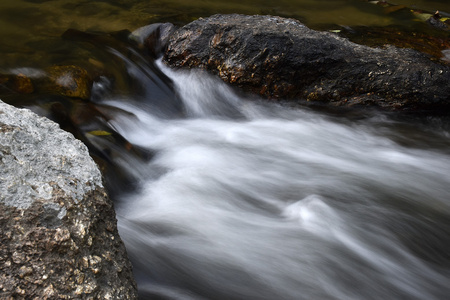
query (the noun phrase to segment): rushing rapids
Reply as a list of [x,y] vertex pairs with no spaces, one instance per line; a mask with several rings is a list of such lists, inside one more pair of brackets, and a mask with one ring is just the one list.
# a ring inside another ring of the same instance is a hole
[[[450,263],[450,162],[448,121],[444,118],[401,117],[377,112],[355,113],[320,112],[306,108],[289,108],[245,96],[205,73],[170,70],[160,62],[146,66],[136,56],[133,61],[115,53],[125,60],[129,76],[142,87],[139,96],[116,96],[109,94],[98,100],[98,109],[110,117],[108,125],[133,145],[151,154],[145,159],[130,158],[127,153],[119,153],[110,160],[134,179],[136,188],[119,194],[116,205],[120,232],[131,258],[142,299],[446,299],[449,293]],[[155,104],[155,98],[165,100]]]

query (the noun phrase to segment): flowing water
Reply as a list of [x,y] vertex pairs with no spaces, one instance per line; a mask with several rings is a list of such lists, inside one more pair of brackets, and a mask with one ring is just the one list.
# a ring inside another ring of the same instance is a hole
[[[160,21],[186,22],[197,17],[219,12],[270,13],[299,18],[310,26],[322,27],[324,23],[345,26],[368,25],[380,26],[417,24],[411,16],[398,18],[365,1],[276,1],[192,1],[188,4],[182,1],[89,1],[1,0],[0,7],[3,26],[0,32],[1,71],[19,68],[31,72],[48,64],[86,62],[105,66],[110,76],[97,77],[89,103],[48,95],[1,96],[20,106],[25,106],[59,121],[64,128],[71,130],[89,146],[92,154],[106,163],[105,174],[109,191],[116,204],[119,230],[133,264],[141,299],[313,299],[391,299],[444,300],[450,298],[450,121],[448,117],[401,116],[377,111],[334,110],[272,103],[241,93],[203,72],[170,70],[159,60],[153,61],[128,44],[110,37],[88,46],[79,41],[58,38],[68,28],[113,31]],[[402,1],[397,3],[430,10],[450,10],[447,1]],[[42,20],[36,28],[28,22]]]
[[[166,98],[166,103],[154,106],[150,90],[137,102],[112,97],[101,102],[103,111],[112,117],[109,125],[131,143],[153,154],[147,162],[118,159],[116,163],[132,170],[139,187],[136,191],[122,194],[117,205],[120,232],[132,259],[142,299],[447,299],[450,292],[450,134],[447,121],[441,118],[423,119],[411,117],[406,120],[377,112],[344,117],[335,112],[319,112],[306,108],[294,109],[250,99],[204,73],[172,71],[159,62],[155,66],[172,80],[177,96]],[[138,80],[144,78],[142,63],[138,68],[129,61],[128,70]]]

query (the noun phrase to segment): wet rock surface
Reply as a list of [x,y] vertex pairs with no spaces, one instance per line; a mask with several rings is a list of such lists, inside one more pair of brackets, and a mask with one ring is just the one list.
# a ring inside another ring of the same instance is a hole
[[171,35],[164,60],[168,65],[175,67],[202,68],[220,76],[223,80],[247,90],[272,99],[294,99],[300,101],[305,100],[317,103],[329,103],[339,106],[352,106],[356,105],[375,106],[390,110],[419,110],[442,111],[448,109],[450,94],[450,68],[446,65],[430,60],[429,56],[411,49],[401,49],[391,46],[383,48],[373,48],[354,43],[333,33],[315,31],[308,28],[296,20],[270,16],[216,15],[209,18],[197,20],[177,30]]
[[150,55],[155,58],[159,58],[165,51],[171,34],[177,29],[173,24],[169,23],[155,23],[140,28],[132,32],[131,38],[135,40],[139,43],[144,45],[148,50]]
[[124,246],[117,232],[115,214],[112,204],[104,190],[100,172],[88,153],[87,148],[70,134],[59,129],[58,125],[27,110],[19,110],[0,101],[0,208],[2,212],[0,218],[0,298],[5,299],[133,299],[137,297],[136,287]]

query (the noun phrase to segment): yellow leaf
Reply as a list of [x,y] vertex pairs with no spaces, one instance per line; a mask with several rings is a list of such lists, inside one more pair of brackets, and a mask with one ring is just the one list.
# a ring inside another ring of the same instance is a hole
[[105,131],[99,130],[95,130],[97,131],[91,131],[87,133],[93,135],[98,136],[108,136],[112,135],[112,133]]

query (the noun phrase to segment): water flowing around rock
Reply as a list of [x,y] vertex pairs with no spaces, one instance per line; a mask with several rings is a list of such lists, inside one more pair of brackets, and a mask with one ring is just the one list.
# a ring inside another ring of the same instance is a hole
[[158,111],[155,115],[144,102],[103,101],[105,110],[115,111],[109,124],[132,143],[155,154],[149,162],[126,166],[140,174],[140,187],[136,192],[122,196],[118,206],[119,229],[130,253],[142,298],[181,299],[445,299],[450,291],[448,280],[450,273],[450,197],[448,172],[450,168],[449,133],[441,119],[423,123],[406,121],[382,114],[351,115],[347,118],[330,113],[320,113],[305,109],[296,110],[243,98],[223,83],[201,72],[171,71],[159,63],[159,67],[171,78],[184,106],[185,117],[163,118]]

